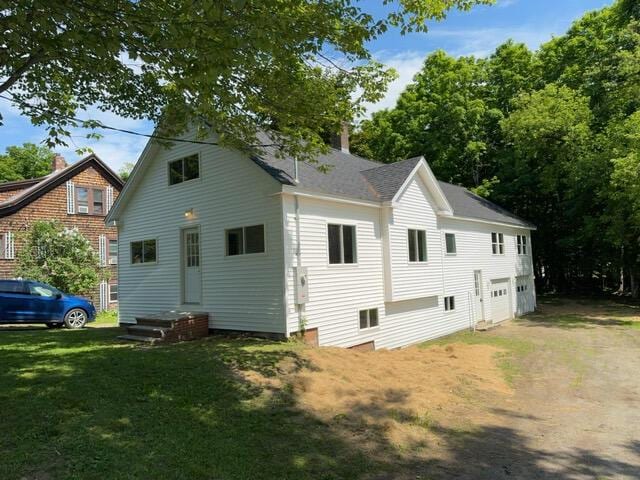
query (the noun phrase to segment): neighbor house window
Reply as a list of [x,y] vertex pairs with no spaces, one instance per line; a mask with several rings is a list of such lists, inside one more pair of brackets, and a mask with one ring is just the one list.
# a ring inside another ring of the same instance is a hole
[[226,252],[227,256],[231,256],[247,254],[261,253],[265,253],[265,242],[264,225],[256,225],[225,230],[226,244]]
[[446,233],[445,235],[446,253],[449,254],[456,254],[457,251],[456,246],[456,239],[455,234],[451,233]]
[[426,231],[424,230],[408,229],[408,246],[409,262],[427,262],[426,245]]
[[492,244],[492,251],[494,255],[500,254],[500,255],[504,254],[504,237],[502,233],[491,232]]
[[76,197],[76,213],[81,214],[104,215],[104,191],[98,188],[80,187],[75,187]]
[[169,162],[169,185],[172,185],[199,178],[199,158],[197,154]]
[[328,224],[328,231],[329,259],[329,264],[352,264],[356,263],[356,227],[352,225],[348,225]]
[[453,296],[446,296],[448,297],[444,297],[444,307],[445,311],[450,311],[455,310],[455,297]]
[[360,329],[366,329],[376,327],[379,325],[378,320],[378,308],[368,309],[359,311],[359,321]]
[[155,263],[157,256],[157,244],[155,239],[153,240],[148,240],[131,242],[131,263],[135,264],[148,263]]
[[527,255],[527,237],[523,235],[518,235],[516,236],[517,244],[517,250],[518,254],[523,255]]
[[108,251],[108,255],[109,261],[107,262],[111,265],[114,265],[118,263],[118,241],[110,238],[109,242]]
[[118,285],[116,284],[110,284],[109,287],[109,301],[110,303],[117,302],[118,300]]

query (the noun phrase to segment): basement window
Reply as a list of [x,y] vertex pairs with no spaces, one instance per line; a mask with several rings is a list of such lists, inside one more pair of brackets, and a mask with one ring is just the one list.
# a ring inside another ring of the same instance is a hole
[[225,230],[226,246],[226,256],[232,256],[250,254],[261,253],[265,253],[265,240],[264,225],[253,225],[255,226],[242,227]]
[[360,329],[367,329],[376,327],[379,325],[378,318],[378,308],[373,309],[359,310],[359,325]]
[[328,231],[329,264],[352,264],[356,263],[356,227],[353,225],[348,225],[328,224]]
[[492,244],[492,253],[495,255],[504,255],[504,238],[503,233],[491,232]]
[[131,251],[131,264],[156,263],[157,253],[157,240],[153,240],[135,241],[130,243]]
[[173,185],[199,178],[199,171],[200,163],[198,154],[194,154],[180,159],[169,162],[169,185]]
[[455,297],[453,296],[446,296],[448,297],[444,297],[444,307],[445,311],[451,311],[455,310]]
[[426,243],[426,231],[422,230],[408,229],[408,248],[409,262],[427,262]]

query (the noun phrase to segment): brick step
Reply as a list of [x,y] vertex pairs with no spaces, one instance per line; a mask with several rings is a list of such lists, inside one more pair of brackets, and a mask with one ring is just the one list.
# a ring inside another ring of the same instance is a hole
[[169,328],[146,325],[132,325],[127,327],[127,333],[136,336],[145,336],[157,338],[164,338],[166,334],[169,330]]
[[166,319],[146,317],[136,317],[136,321],[137,325],[144,326],[148,326],[160,328],[173,328],[177,320],[170,319]]
[[137,335],[127,334],[116,337],[121,340],[133,341],[150,344],[151,345],[162,341],[162,339],[154,337]]

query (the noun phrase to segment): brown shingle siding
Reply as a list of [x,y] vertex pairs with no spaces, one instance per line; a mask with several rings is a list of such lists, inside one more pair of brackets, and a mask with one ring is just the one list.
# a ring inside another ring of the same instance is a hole
[[[58,220],[65,226],[69,228],[76,227],[90,242],[95,251],[99,252],[99,236],[103,235],[111,239],[117,239],[117,231],[115,227],[107,227],[104,222],[105,216],[67,214],[67,195],[66,184],[62,183],[31,202],[13,214],[0,218],[0,234],[7,232],[13,232],[15,239],[15,250],[17,255],[21,247],[20,234],[26,232],[35,221],[42,220]],[[70,178],[75,184],[106,189],[108,185],[113,185],[113,196],[114,202],[119,193],[120,186],[113,184],[93,166],[89,166]],[[14,276],[16,261],[0,258],[0,279]],[[110,266],[104,267],[110,274],[109,283],[117,283],[117,265]],[[99,299],[99,287],[91,296],[93,301],[98,305]],[[114,307],[118,303],[111,303],[109,307]]]

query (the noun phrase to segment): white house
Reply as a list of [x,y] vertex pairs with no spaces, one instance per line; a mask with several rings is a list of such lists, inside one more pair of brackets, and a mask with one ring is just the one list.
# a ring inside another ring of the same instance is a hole
[[286,337],[303,329],[316,332],[320,345],[399,347],[469,328],[478,322],[499,322],[535,309],[530,231],[535,227],[492,203],[472,194],[464,188],[437,181],[424,158],[414,158],[391,164],[381,164],[349,154],[346,146],[319,157],[318,162],[331,168],[324,174],[316,166],[279,158],[268,152],[257,157],[213,145],[181,142],[168,149],[150,141],[106,220],[118,225],[120,323],[131,324],[137,317],[169,310],[209,312],[211,329],[268,333]]

